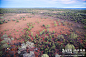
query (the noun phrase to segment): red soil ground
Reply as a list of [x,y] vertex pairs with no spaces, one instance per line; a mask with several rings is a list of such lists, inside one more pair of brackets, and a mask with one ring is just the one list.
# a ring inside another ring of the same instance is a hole
[[[58,33],[55,33],[56,37],[57,36],[61,34],[70,34],[70,31],[68,30],[72,29],[74,29],[70,27],[70,28],[67,26],[65,25],[64,27],[63,24],[61,22],[62,20],[59,21],[59,22],[54,19],[50,20],[52,19],[49,18],[46,19],[44,18],[41,19],[40,15],[37,15],[33,16],[35,15],[25,14],[15,14],[11,16],[7,16],[6,18],[6,15],[4,19],[6,20],[10,19],[11,21],[9,21],[6,23],[0,25],[0,34],[2,32],[4,33],[0,35],[1,36],[6,33],[8,36],[10,33],[13,38],[20,38],[20,36],[22,36],[24,34],[25,30],[22,29],[27,28],[28,28],[27,23],[31,22],[36,24],[32,25],[35,27],[31,29],[31,32],[33,32],[33,36],[35,36],[35,35],[40,33],[38,32],[44,30],[42,29],[47,29],[43,27],[43,23],[45,25],[50,25],[49,29],[48,27],[49,31],[50,32],[54,31]],[[18,40],[14,39],[16,40],[12,41],[12,43],[23,42],[24,40],[25,39]],[[19,22],[13,21],[11,20],[14,19],[16,20],[17,18],[19,20],[19,21]],[[54,25],[54,21],[56,21],[57,26],[55,28]],[[28,15],[32,16],[30,19],[28,16]],[[22,18],[21,19],[20,21],[20,17],[24,17],[26,18]],[[65,21],[65,23],[67,23],[69,26],[70,24],[68,24],[68,22]],[[78,32],[77,30],[76,32],[80,34],[79,30]],[[60,23],[61,23],[61,25],[57,25]],[[60,43],[61,45],[61,42],[57,42]],[[22,20],[24,19],[25,19],[27,20]],[[21,31],[23,30],[24,32]],[[74,26],[74,25],[73,24],[73,26]],[[6,31],[5,32],[5,30],[6,30]],[[1,40],[0,39],[0,41],[1,41]]]
[[[0,27],[1,28],[0,31],[1,33],[2,31],[4,35],[6,33],[8,36],[11,32],[11,35],[14,39],[15,37],[18,38],[25,33],[22,32],[23,28],[28,28],[27,23],[28,23],[30,22],[35,23],[34,26],[34,28],[32,28],[31,32],[33,32],[33,36],[34,35],[38,34],[36,33],[43,30],[44,29],[46,29],[42,27],[43,23],[45,25],[50,25],[50,28],[48,28],[50,32],[53,31],[57,32],[58,34],[56,35],[61,34],[65,34],[69,33],[70,28],[66,27],[68,26],[59,25],[57,24],[61,21],[57,22],[56,20],[57,26],[55,28],[54,26],[54,22],[55,20],[47,19],[49,18],[45,19],[41,19],[41,18],[36,16],[29,18],[27,18],[29,17],[24,15],[26,14],[17,14],[16,16],[21,16],[22,15],[26,17],[24,19],[23,17],[20,21],[19,19],[19,22],[14,21],[10,20],[12,21],[8,21],[8,23],[1,24]],[[14,17],[16,15],[12,16]],[[60,32],[61,30],[62,32],[63,33]],[[25,19],[27,20],[22,20]],[[17,31],[18,29],[18,33]],[[9,16],[8,15],[8,17],[9,17]],[[18,18],[17,17],[17,19],[18,19]],[[38,24],[38,22],[39,22],[39,23]],[[15,30],[14,31],[14,29],[15,29]],[[6,30],[8,31],[5,31]]]

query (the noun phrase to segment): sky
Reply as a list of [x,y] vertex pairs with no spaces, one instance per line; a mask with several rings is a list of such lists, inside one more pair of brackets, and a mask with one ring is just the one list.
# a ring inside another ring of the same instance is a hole
[[86,0],[0,0],[0,8],[86,8]]

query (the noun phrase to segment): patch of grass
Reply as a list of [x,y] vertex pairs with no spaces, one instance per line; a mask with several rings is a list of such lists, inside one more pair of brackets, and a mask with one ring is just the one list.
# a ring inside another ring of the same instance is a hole
[[5,21],[6,20],[1,21],[4,23]]
[[47,29],[47,33],[49,33],[49,29]]
[[3,31],[8,31],[6,29]]
[[9,18],[8,21],[10,21]]
[[56,20],[59,22],[59,19]]
[[15,30],[15,29],[14,28],[14,30]]
[[74,50],[75,49],[74,45],[68,43],[65,47],[65,49],[73,49]]
[[56,21],[54,21],[54,24],[56,24]]
[[0,19],[0,24],[4,24],[3,23]]
[[69,38],[74,39],[78,37],[78,35],[73,32],[73,34],[72,32],[69,36]]
[[61,23],[58,24],[61,25]]
[[28,32],[29,31],[32,29],[28,28]]
[[51,26],[49,25],[44,26],[47,28],[48,28]]
[[7,21],[4,22],[7,23]]
[[44,23],[42,26],[45,27]]
[[58,24],[54,24],[55,28],[57,25]]
[[55,31],[52,32],[55,33]]
[[15,21],[15,19],[12,19],[12,21]]
[[19,22],[19,20],[16,20],[16,22]]
[[31,36],[33,37],[33,32],[31,32]]
[[17,32],[19,31],[18,29]]
[[11,34],[8,35],[11,36]]

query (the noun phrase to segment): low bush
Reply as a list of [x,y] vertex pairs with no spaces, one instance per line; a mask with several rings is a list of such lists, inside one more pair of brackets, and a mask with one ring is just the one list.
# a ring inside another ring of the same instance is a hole
[[0,19],[0,24],[4,24],[3,23]]
[[7,21],[4,22],[7,23]]
[[55,28],[57,25],[58,24],[54,24]]
[[[65,47],[66,50],[71,49],[72,52],[75,48],[74,45],[68,43]],[[69,52],[65,52],[63,53],[69,54]],[[71,53],[70,52],[70,54],[71,54]]]
[[78,37],[78,35],[73,32],[73,34],[72,32],[69,36],[69,38],[74,39]]
[[14,21],[15,21],[15,19],[11,20]]
[[56,21],[54,21],[54,24],[56,24]]
[[84,29],[86,29],[86,26],[84,26]]
[[46,54],[44,54],[40,57],[50,57]]
[[45,27],[44,23],[42,26]]
[[9,18],[8,21],[10,21]]
[[1,21],[4,23],[5,21],[6,20]]
[[16,20],[16,22],[19,22],[19,20]]
[[64,36],[62,35],[58,35],[57,38],[59,41],[63,41],[64,40]]
[[58,24],[61,25],[61,23]]

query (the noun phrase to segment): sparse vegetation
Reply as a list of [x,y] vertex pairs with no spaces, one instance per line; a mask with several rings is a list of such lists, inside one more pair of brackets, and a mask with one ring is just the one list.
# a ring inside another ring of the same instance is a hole
[[[42,56],[50,57],[54,57],[60,55],[58,54],[62,54],[64,55],[69,53],[62,53],[62,49],[76,49],[74,48],[79,49],[85,49],[86,37],[85,32],[86,34],[85,18],[86,20],[85,15],[86,13],[83,12],[86,10],[75,10],[71,9],[73,10],[65,9],[42,9],[44,8],[40,9],[35,9],[31,8],[33,9],[27,8],[29,9],[16,9],[18,10],[14,9],[13,10],[9,9],[10,10],[6,9],[7,10],[3,9],[2,11],[3,15],[3,18],[1,13],[0,22],[0,29],[1,27],[0,33],[1,31],[0,35],[1,37],[0,42],[1,40],[0,45],[0,51],[3,51],[1,52],[0,53],[1,54],[3,55],[0,57],[9,57],[7,56],[12,57],[14,57],[14,53],[16,54],[15,57],[29,57],[27,56],[34,54],[32,55],[36,55],[36,57],[44,57]],[[10,15],[11,16],[10,14],[13,14],[16,13],[15,16],[17,17],[14,17],[14,14],[13,17],[12,18],[8,18],[9,14]],[[81,27],[77,28],[77,23],[79,26],[79,23]],[[7,19],[4,14],[8,14]],[[13,54],[10,53],[13,52]],[[71,54],[74,55],[74,53]],[[17,14],[18,12],[18,16]],[[72,22],[73,20],[73,24]],[[43,13],[40,13],[41,12]],[[13,18],[15,19],[12,19]],[[11,20],[13,21],[10,21]],[[32,50],[34,51],[31,51]]]
[[15,21],[15,19],[12,19],[12,21]]
[[19,22],[19,20],[16,20],[16,22]]
[[3,23],[0,19],[0,24],[4,24]]
[[70,34],[69,38],[74,39],[78,37],[78,35],[73,32],[73,33]]

